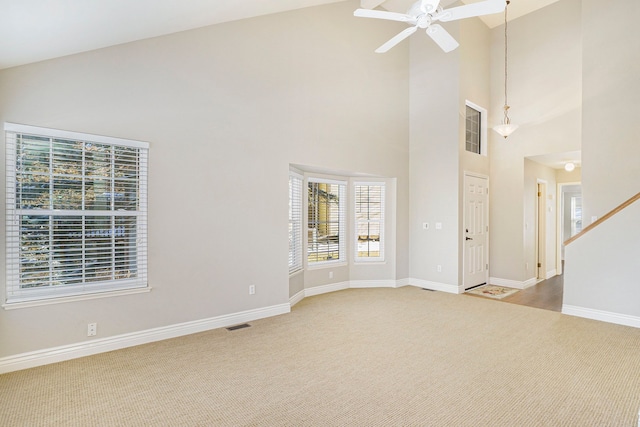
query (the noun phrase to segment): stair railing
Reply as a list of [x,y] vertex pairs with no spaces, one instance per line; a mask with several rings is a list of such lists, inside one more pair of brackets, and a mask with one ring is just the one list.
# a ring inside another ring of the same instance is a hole
[[605,221],[613,216],[627,207],[640,199],[640,192],[612,210],[584,228],[581,232],[573,236],[564,242],[565,246],[576,240]]

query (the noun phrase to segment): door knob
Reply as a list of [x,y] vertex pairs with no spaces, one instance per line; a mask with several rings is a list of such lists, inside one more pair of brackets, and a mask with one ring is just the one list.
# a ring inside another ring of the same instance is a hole
[[469,240],[474,240],[472,238],[468,237],[467,237],[464,239],[468,241]]

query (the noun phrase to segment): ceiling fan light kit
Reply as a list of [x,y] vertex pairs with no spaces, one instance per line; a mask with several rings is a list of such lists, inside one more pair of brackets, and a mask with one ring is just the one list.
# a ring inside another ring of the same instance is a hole
[[378,53],[384,53],[420,29],[424,29],[427,35],[445,52],[449,52],[457,48],[459,44],[443,27],[436,23],[437,21],[446,22],[502,12],[508,2],[504,0],[487,0],[476,3],[445,9],[440,6],[440,0],[417,0],[410,8],[406,14],[372,9],[384,2],[377,0],[362,0],[361,4],[362,8],[356,10],[353,16],[404,22],[411,26],[398,34],[374,51]]

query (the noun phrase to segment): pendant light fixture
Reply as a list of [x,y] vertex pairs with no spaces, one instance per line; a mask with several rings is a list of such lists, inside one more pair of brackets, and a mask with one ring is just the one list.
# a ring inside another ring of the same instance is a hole
[[518,128],[518,125],[512,124],[508,116],[509,106],[507,102],[507,88],[508,66],[508,48],[507,25],[507,11],[510,1],[507,0],[505,9],[504,10],[504,96],[505,100],[504,107],[504,118],[501,124],[494,127],[494,130],[506,139],[506,138]]

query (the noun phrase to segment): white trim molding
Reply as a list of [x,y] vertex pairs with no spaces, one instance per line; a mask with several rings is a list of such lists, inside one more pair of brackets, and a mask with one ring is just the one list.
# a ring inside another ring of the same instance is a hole
[[291,297],[290,297],[289,301],[290,307],[292,307],[299,302],[304,299],[305,295],[305,290],[303,289]]
[[348,289],[350,287],[349,280],[344,282],[339,282],[332,284],[317,286],[304,289],[304,297],[308,297],[336,291]]
[[563,304],[562,309],[562,314],[585,318],[595,320],[616,324],[640,328],[640,317],[594,309]]
[[465,291],[463,285],[454,285],[437,282],[434,282],[420,279],[410,278],[409,281],[409,285],[426,289],[456,294],[461,294]]
[[464,293],[463,287],[459,286],[427,281],[419,279],[405,278],[406,279],[368,280],[357,280],[341,282],[307,288],[298,292],[290,298],[289,302],[292,307],[306,297],[348,289],[379,288],[398,288],[406,286],[412,286],[450,293],[459,294]]
[[408,278],[404,278],[406,279],[400,279],[396,280],[396,287],[401,288],[399,287],[409,286],[410,284],[410,279]]
[[355,280],[349,282],[349,288],[398,288],[397,280],[389,279],[391,280]]
[[460,286],[428,281],[420,279],[407,278],[395,280],[391,279],[385,280],[362,280],[346,281],[303,289],[290,298],[288,303],[250,310],[141,331],[51,348],[9,356],[0,359],[0,374],[36,367],[130,347],[235,325],[251,321],[283,314],[290,313],[292,307],[306,297],[352,288],[397,288],[407,286],[412,286],[456,294],[464,293],[464,288]]
[[537,278],[531,278],[525,281],[519,281],[507,279],[498,278],[494,277],[489,277],[489,283],[494,285],[501,286],[518,289],[522,290],[535,285],[537,282]]
[[290,312],[290,304],[280,304],[272,306],[204,319],[115,336],[46,349],[0,358],[0,374],[78,358],[139,345],[183,336],[214,329],[231,326],[246,322],[288,313]]

